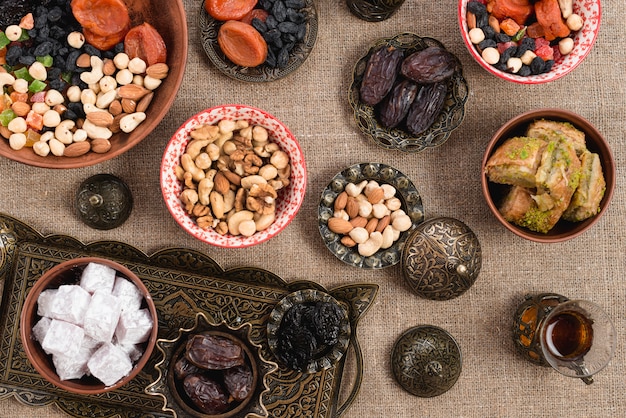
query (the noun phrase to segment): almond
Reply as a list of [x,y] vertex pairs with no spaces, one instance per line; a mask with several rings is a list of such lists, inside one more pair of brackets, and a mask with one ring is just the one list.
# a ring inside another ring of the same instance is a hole
[[65,147],[63,154],[66,157],[77,157],[81,156],[85,154],[90,150],[91,146],[88,141],[83,141],[81,142],[75,142]]
[[378,223],[378,219],[376,218],[371,218],[367,223],[365,227],[365,228],[369,234],[370,234],[375,231]]
[[222,173],[229,181],[232,184],[239,186],[241,185],[241,177],[237,174],[233,172],[228,170],[223,170]]
[[96,138],[91,141],[91,149],[93,152],[101,154],[109,151],[111,147],[111,144],[109,140],[104,138]]
[[344,219],[340,218],[333,217],[328,220],[328,226],[331,231],[338,234],[346,234],[350,232],[353,228],[352,224]]
[[356,198],[349,196],[347,199],[346,205],[345,209],[348,214],[350,218],[354,218],[358,216],[359,210],[359,204]]
[[108,111],[114,116],[116,116],[123,112],[123,109],[120,101],[118,100],[114,100],[109,106]]
[[224,196],[229,190],[230,188],[230,182],[224,175],[221,171],[215,175],[214,182],[214,190],[215,190],[219,193]]
[[347,193],[343,190],[336,198],[334,202],[334,210],[336,211],[343,210],[346,206],[348,197]]
[[121,99],[121,104],[123,112],[131,114],[130,113],[135,113],[137,106],[136,101],[131,99],[125,98]]
[[369,202],[372,204],[375,204],[381,202],[384,198],[384,190],[379,187],[372,190],[367,197]]
[[344,246],[348,247],[352,247],[356,246],[356,242],[348,235],[346,235],[342,237],[340,241]]
[[122,85],[124,86],[119,87],[118,92],[119,96],[124,99],[125,98],[130,99],[135,101],[139,100],[151,91],[139,85],[135,84]]
[[104,60],[103,66],[103,70],[102,70],[104,75],[111,76],[115,74],[117,70],[117,69],[113,60],[109,58],[108,58]]
[[105,127],[109,127],[113,123],[114,117],[113,115],[106,111],[94,111],[86,114],[86,118],[96,126]]
[[150,104],[154,96],[154,92],[150,92],[140,100],[137,104],[136,108],[136,112],[146,112],[146,111]]
[[375,230],[382,233],[385,228],[390,224],[390,215],[387,215],[385,216],[379,220]]
[[87,68],[91,67],[91,57],[88,53],[83,53],[77,58],[76,62],[76,66],[82,68]]
[[151,77],[161,80],[167,77],[169,69],[169,67],[164,63],[155,63],[147,68],[146,70],[146,74]]
[[17,101],[17,102],[12,103],[11,108],[16,115],[22,117],[27,115],[31,109],[31,107],[28,103],[24,102]]
[[352,225],[354,227],[362,227],[364,228],[367,224],[368,220],[365,218],[361,216],[357,216],[357,217],[350,219],[350,221],[349,221]]
[[111,125],[108,127],[111,132],[115,134],[121,132],[120,123],[121,119],[125,116],[128,114],[127,113],[119,113],[121,114],[115,116]]

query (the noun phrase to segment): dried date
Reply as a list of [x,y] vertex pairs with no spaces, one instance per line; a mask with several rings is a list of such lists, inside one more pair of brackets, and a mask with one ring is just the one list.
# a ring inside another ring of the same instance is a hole
[[226,411],[229,407],[228,396],[222,386],[217,382],[205,375],[199,374],[191,374],[184,379],[183,386],[186,394],[200,411],[207,414],[218,414]]
[[457,66],[457,60],[451,53],[442,48],[433,46],[414,53],[409,56],[402,62],[401,69],[402,75],[420,84],[427,84],[440,82],[452,76]]
[[440,113],[444,105],[447,92],[447,87],[446,83],[435,83],[425,85],[421,88],[407,115],[406,125],[410,132],[417,135],[428,129],[434,122]]
[[374,52],[368,60],[361,84],[360,89],[360,97],[363,102],[368,105],[373,106],[379,103],[387,95],[394,85],[404,54],[405,53],[401,50],[391,46],[383,46]]
[[407,79],[402,79],[392,90],[381,103],[380,110],[380,121],[383,126],[387,128],[395,128],[404,120],[408,113],[411,105],[415,99],[419,90],[419,85]]
[[253,378],[250,368],[244,364],[244,365],[235,367],[228,369],[223,372],[224,383],[228,392],[233,399],[237,401],[243,401],[249,396],[252,390]]
[[194,365],[201,368],[211,370],[222,370],[244,364],[244,353],[242,347],[234,341],[228,338],[212,335],[200,334],[196,334],[188,340],[186,348],[186,358]]
[[186,377],[191,374],[200,372],[202,370],[197,367],[189,362],[183,355],[176,362],[173,369],[175,377],[180,380],[182,380]]

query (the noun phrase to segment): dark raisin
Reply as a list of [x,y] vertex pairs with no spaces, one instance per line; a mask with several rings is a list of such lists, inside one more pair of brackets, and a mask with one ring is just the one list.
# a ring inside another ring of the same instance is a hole
[[512,57],[514,57],[518,47],[512,46],[502,52],[500,56],[500,62],[506,64],[508,60]]
[[286,20],[287,16],[287,10],[285,5],[282,0],[276,0],[271,9],[271,14],[275,17],[278,22],[282,22]]
[[49,84],[49,88],[59,91],[64,91],[68,86],[66,82],[60,78],[56,78],[58,79],[51,80]]
[[387,128],[394,128],[402,122],[408,113],[409,109],[417,94],[419,87],[417,84],[407,79],[404,79],[395,86],[392,90],[385,98],[381,104],[380,111],[380,123]]
[[9,47],[6,54],[5,58],[8,65],[13,66],[17,65],[19,62],[19,58],[23,55],[22,48],[22,47],[18,45],[14,45],[10,47]]
[[304,23],[306,19],[306,15],[291,8],[287,8],[287,20],[297,24]]
[[299,25],[298,31],[296,34],[296,39],[299,41],[301,41],[305,39],[307,29],[306,25],[303,23]]
[[481,50],[483,50],[490,47],[495,48],[497,47],[497,42],[492,39],[485,39],[478,44],[478,48]]
[[467,10],[475,15],[479,15],[486,14],[487,10],[486,5],[480,2],[476,1],[471,1],[467,3]]
[[10,1],[4,1],[0,2],[0,27],[4,28],[12,24],[19,22],[22,17],[31,12],[31,0],[12,0]]
[[499,43],[503,43],[510,42],[512,38],[510,36],[503,32],[498,32],[500,33],[495,33],[494,38],[495,41]]
[[244,365],[228,369],[223,372],[224,383],[229,394],[235,401],[243,401],[250,395],[253,385],[252,373],[249,367],[245,363]]
[[268,52],[265,63],[269,66],[272,67],[276,67],[276,57],[274,53],[272,48],[268,48]]
[[32,55],[21,55],[18,60],[19,64],[25,65],[28,66],[32,65],[36,60],[36,58]]
[[266,19],[265,22],[269,30],[277,28],[278,22],[274,16],[270,14]]
[[305,0],[285,0],[285,6],[292,9],[300,9],[305,8],[306,4]]
[[531,72],[533,75],[537,75],[543,73],[545,67],[545,63],[543,59],[539,57],[535,57],[531,62],[530,67]]
[[66,114],[67,116],[71,111],[75,116],[76,114],[76,119],[85,117],[85,114],[83,108],[82,103],[79,103],[71,102],[67,104],[68,111],[67,109]]
[[254,28],[262,34],[266,32],[267,32],[268,28],[265,22],[264,22],[260,19],[256,17],[252,19],[251,24]]
[[288,64],[289,60],[289,51],[287,48],[283,47],[279,52],[277,56],[277,67],[281,68],[285,68]]
[[383,46],[375,51],[368,60],[361,84],[360,91],[361,100],[368,105],[373,106],[379,103],[389,92],[393,86],[404,55],[403,51],[390,46]]
[[485,39],[495,39],[495,35],[496,33],[494,29],[486,23],[485,25],[481,26],[481,28],[485,37]]
[[83,48],[85,53],[89,54],[91,56],[96,56],[100,58],[102,58],[102,53],[100,50],[89,44],[85,44]]
[[546,60],[544,64],[544,72],[549,72],[552,68],[555,62],[554,60]]
[[481,15],[476,15],[476,26],[484,30],[484,28],[489,27],[489,25],[488,21],[489,15],[487,14],[479,14]]
[[445,83],[433,83],[422,87],[419,92],[409,111],[406,123],[407,127],[412,134],[417,135],[425,131],[432,125],[439,115],[444,105],[447,92],[447,87]]
[[49,9],[47,18],[49,22],[56,22],[60,20],[63,14],[62,10],[57,6],[50,9]]
[[418,83],[434,83],[442,81],[452,76],[458,65],[455,57],[451,53],[444,49],[439,47],[428,47],[426,49],[413,53],[402,62],[401,68],[401,72],[404,76],[409,78]]
[[529,37],[524,37],[520,42],[518,47],[523,49],[526,50],[535,50],[536,46],[536,43],[534,39]]
[[186,377],[183,382],[183,387],[187,395],[198,409],[202,412],[208,414],[218,414],[226,411],[229,406],[228,397],[223,387],[217,382],[204,375],[198,374],[191,374]]
[[41,43],[36,46],[33,52],[35,56],[42,56],[49,55],[51,54],[53,49],[53,45],[51,41],[47,41]]
[[294,34],[298,32],[299,26],[296,24],[292,22],[288,21],[283,21],[278,24],[278,29],[281,32],[290,34]]

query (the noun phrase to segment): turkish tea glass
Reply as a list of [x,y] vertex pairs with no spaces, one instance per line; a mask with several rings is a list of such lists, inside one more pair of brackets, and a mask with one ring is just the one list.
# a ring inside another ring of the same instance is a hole
[[398,10],[405,0],[346,0],[348,7],[352,13],[361,19],[372,22],[387,20],[390,16]]

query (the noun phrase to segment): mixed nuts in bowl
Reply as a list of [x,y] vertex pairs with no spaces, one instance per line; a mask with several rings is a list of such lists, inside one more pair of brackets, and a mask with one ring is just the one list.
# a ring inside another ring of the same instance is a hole
[[179,225],[197,239],[219,247],[240,248],[259,244],[278,234],[293,220],[303,202],[307,183],[306,165],[302,151],[295,137],[284,124],[265,111],[244,105],[223,105],[204,110],[192,117],[179,128],[166,147],[161,164],[161,187],[166,206]]

